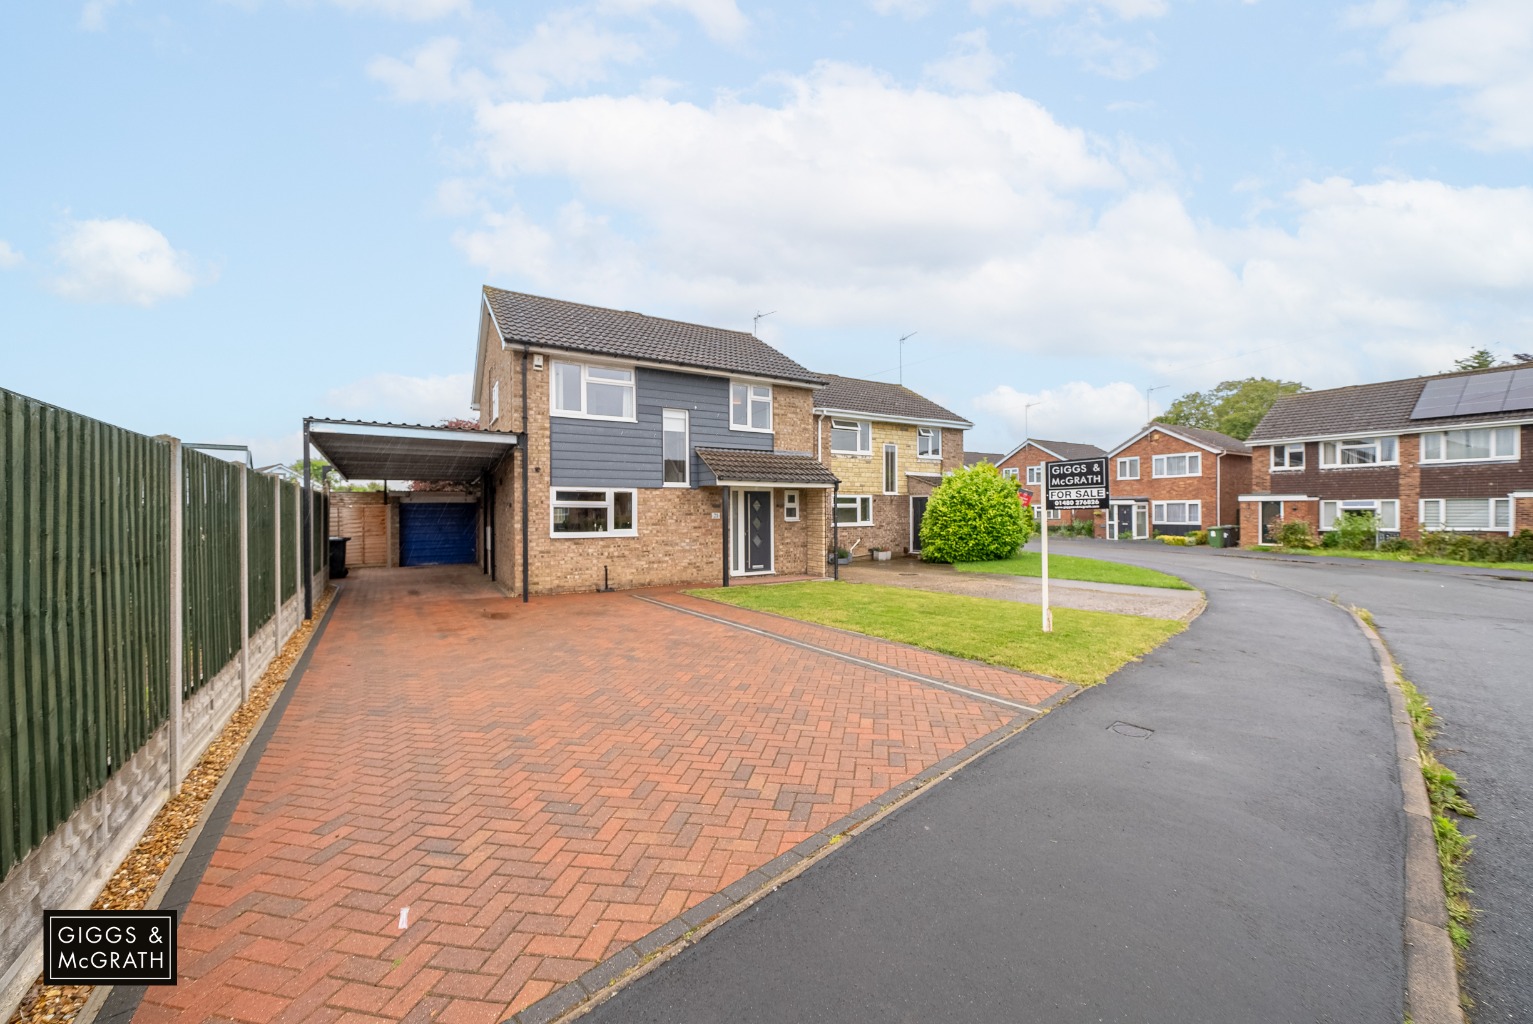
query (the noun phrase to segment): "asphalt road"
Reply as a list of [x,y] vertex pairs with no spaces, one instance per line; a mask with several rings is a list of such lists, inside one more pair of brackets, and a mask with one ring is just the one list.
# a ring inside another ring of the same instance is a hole
[[1533,1021],[1533,574],[1343,559],[1285,560],[1246,554],[1077,541],[1070,551],[1124,560],[1172,572],[1194,563],[1353,604],[1369,609],[1405,674],[1425,693],[1444,722],[1438,743],[1481,816],[1464,828],[1477,837],[1467,872],[1475,904],[1481,911],[1468,954],[1464,985],[1476,1005],[1470,1017],[1477,1024]]
[[1387,699],[1371,649],[1347,615],[1322,601],[1190,562],[1183,575],[1211,592],[1210,608],[1185,634],[1049,715],[1015,740],[934,788],[592,1012],[587,1022],[1026,1022],[1396,1024],[1402,1019],[1402,817]]

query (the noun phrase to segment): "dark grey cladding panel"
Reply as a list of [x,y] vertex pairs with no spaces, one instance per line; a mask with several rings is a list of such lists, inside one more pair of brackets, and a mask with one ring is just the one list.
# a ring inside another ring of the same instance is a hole
[[[636,423],[551,417],[552,454],[549,483],[556,486],[659,487],[663,485],[662,414],[665,409],[686,410],[689,421],[689,452],[699,446],[727,447],[772,450],[773,434],[729,430],[728,416],[729,381],[724,378],[642,368],[636,370]],[[692,486],[707,486],[716,482],[693,452],[691,459]]]

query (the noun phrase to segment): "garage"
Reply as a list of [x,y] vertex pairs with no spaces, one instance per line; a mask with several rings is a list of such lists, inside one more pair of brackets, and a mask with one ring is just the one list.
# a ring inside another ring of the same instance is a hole
[[476,561],[476,532],[478,513],[478,504],[467,502],[404,502],[399,507],[400,543],[400,566],[471,564]]

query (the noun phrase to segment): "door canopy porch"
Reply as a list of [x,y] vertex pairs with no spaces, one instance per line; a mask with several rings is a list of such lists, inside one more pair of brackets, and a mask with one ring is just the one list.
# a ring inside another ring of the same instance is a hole
[[704,466],[714,479],[703,484],[730,487],[833,489],[840,482],[829,469],[811,456],[767,451],[697,447],[696,451]]

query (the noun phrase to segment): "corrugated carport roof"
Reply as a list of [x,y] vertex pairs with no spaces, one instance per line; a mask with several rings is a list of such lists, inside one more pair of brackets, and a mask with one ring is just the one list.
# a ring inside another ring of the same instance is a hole
[[312,419],[305,422],[311,442],[334,468],[349,480],[417,480],[462,483],[474,482],[516,447],[516,435],[498,431],[469,430],[446,427],[343,420]]

